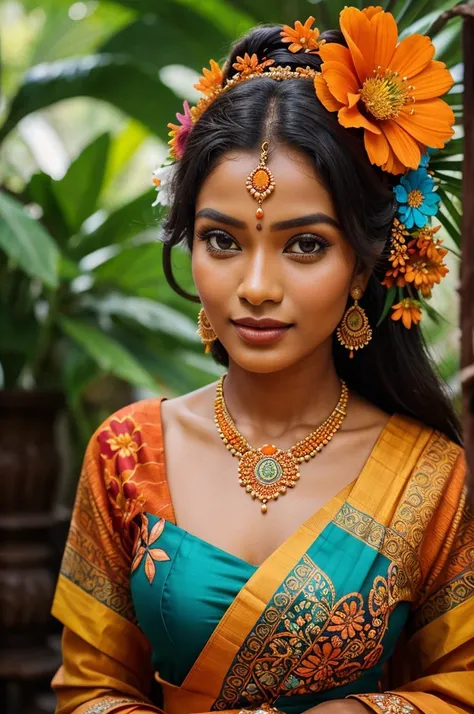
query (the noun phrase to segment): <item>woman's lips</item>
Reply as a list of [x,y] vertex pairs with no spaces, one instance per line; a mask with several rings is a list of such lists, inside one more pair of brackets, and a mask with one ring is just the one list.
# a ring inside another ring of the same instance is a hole
[[235,328],[240,336],[247,342],[254,344],[270,344],[275,342],[282,338],[285,334],[293,326],[291,325],[281,327],[259,328],[249,326],[241,324],[233,323]]

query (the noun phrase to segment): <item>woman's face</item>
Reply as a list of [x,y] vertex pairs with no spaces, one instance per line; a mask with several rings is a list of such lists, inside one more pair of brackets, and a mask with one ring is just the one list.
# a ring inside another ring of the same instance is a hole
[[[325,359],[331,350],[332,336],[344,312],[349,291],[356,284],[364,288],[364,283],[355,277],[355,252],[342,233],[330,195],[320,182],[309,159],[294,149],[279,148],[271,151],[267,164],[275,179],[275,191],[263,201],[264,218],[259,220],[254,216],[258,205],[246,189],[246,179],[259,162],[259,153],[233,152],[226,155],[205,181],[197,198],[192,260],[193,275],[203,306],[213,328],[232,360],[246,370],[261,373],[279,371],[311,357]],[[248,318],[271,318],[291,326],[272,334],[236,326],[234,321]]]

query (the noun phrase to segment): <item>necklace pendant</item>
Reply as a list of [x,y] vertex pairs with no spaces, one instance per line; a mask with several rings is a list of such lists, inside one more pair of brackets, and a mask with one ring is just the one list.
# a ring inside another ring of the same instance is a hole
[[239,475],[240,483],[253,498],[259,500],[262,504],[261,509],[263,514],[267,512],[267,503],[271,500],[277,500],[280,495],[284,495],[288,488],[293,488],[299,478],[299,465],[295,458],[287,451],[283,451],[272,445],[266,445],[258,449],[251,449],[244,453],[239,462]]

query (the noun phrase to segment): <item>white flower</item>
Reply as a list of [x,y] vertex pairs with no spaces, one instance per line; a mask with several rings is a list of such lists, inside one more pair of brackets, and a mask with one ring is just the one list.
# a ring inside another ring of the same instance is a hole
[[153,183],[155,184],[157,192],[157,196],[152,206],[153,207],[158,205],[169,206],[171,202],[171,194],[170,189],[173,176],[176,169],[176,163],[161,166],[153,171]]

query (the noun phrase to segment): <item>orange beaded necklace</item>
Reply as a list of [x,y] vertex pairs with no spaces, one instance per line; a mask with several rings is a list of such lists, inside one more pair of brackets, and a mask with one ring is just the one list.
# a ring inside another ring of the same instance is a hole
[[262,503],[261,508],[262,513],[267,513],[267,505],[270,500],[276,500],[287,492],[287,488],[293,488],[300,477],[299,464],[308,461],[321,451],[323,447],[329,443],[334,435],[340,428],[345,417],[348,399],[348,390],[345,382],[341,380],[341,393],[337,405],[324,422],[306,437],[288,450],[281,450],[274,446],[267,444],[258,449],[253,448],[238,430],[226,406],[223,392],[224,374],[217,384],[215,403],[215,423],[222,441],[233,456],[239,458],[239,483],[253,499],[257,499]]

